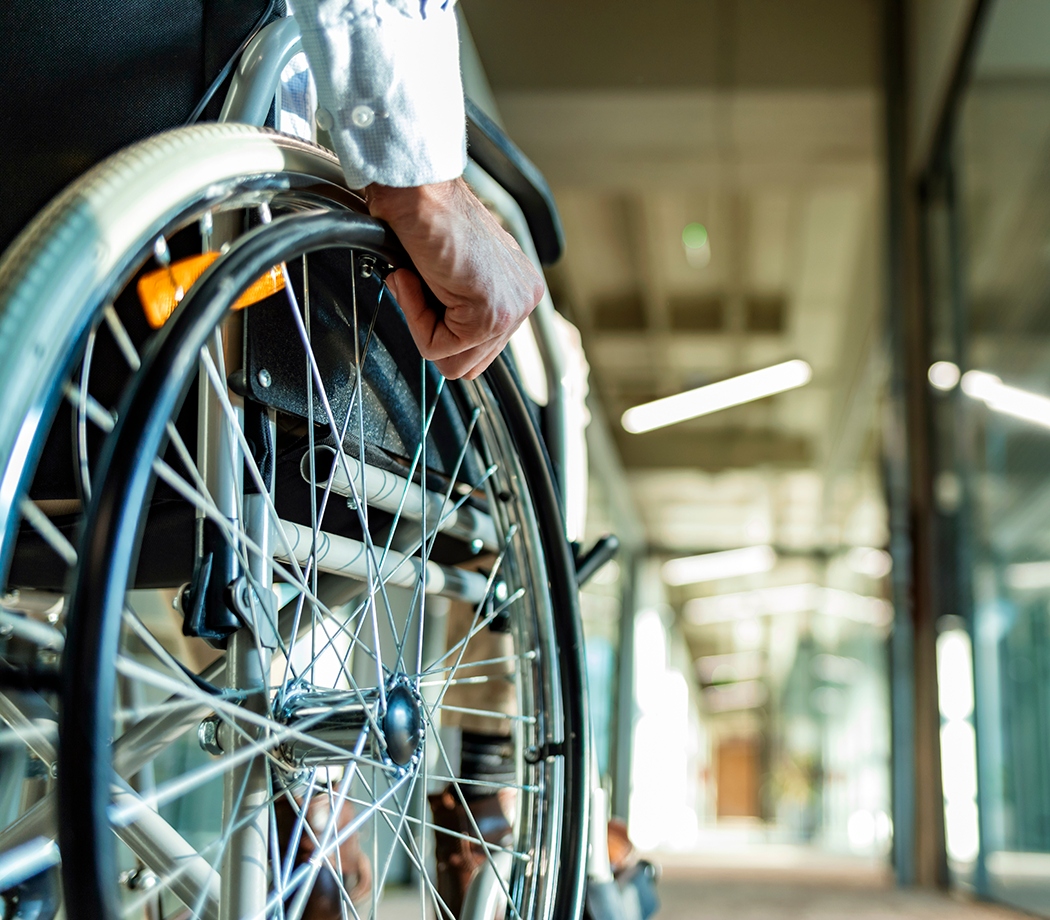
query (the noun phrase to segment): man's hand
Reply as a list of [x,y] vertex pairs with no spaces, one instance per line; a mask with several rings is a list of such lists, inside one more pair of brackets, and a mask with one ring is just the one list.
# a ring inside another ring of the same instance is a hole
[[371,214],[390,224],[419,272],[446,309],[442,318],[425,304],[418,276],[404,268],[389,275],[385,281],[405,315],[411,334],[423,357],[433,361],[444,377],[473,379],[483,372],[501,351],[509,339],[536,306],[544,293],[543,279],[509,234],[502,229],[461,178],[448,182],[411,188],[400,188],[372,185],[365,190]]

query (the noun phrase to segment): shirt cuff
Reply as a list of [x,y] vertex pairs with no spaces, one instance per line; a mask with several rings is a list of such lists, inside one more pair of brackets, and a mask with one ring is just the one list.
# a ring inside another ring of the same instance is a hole
[[362,188],[372,182],[395,187],[410,187],[449,180],[461,175],[466,163],[465,122],[456,17],[451,2],[442,7],[427,3],[424,14],[386,4],[348,0],[298,0],[295,13],[317,87],[318,101],[317,123],[331,136],[350,188]]

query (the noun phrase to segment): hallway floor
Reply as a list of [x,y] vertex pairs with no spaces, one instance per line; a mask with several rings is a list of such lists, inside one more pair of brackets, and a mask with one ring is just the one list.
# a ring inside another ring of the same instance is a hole
[[1011,920],[1029,916],[997,906],[957,901],[943,895],[881,887],[839,886],[829,883],[750,880],[687,879],[676,877],[662,879],[659,889],[663,905],[655,920],[843,920],[962,920]]
[[883,866],[817,858],[801,864],[784,863],[742,867],[738,859],[702,859],[697,862],[669,859],[662,860],[662,876],[658,887],[662,906],[655,920],[858,920],[1019,920],[1031,916],[996,905],[976,903],[933,892],[897,889]]

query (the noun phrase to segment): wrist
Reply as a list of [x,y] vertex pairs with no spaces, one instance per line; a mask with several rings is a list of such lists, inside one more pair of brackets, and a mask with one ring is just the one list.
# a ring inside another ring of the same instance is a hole
[[370,215],[395,226],[406,220],[418,221],[424,217],[447,209],[464,184],[461,178],[432,184],[410,187],[397,187],[385,186],[374,183],[363,189]]

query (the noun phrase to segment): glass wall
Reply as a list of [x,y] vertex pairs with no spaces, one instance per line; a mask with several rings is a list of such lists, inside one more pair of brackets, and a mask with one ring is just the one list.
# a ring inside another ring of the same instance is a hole
[[946,834],[950,866],[957,881],[974,884],[981,892],[1050,917],[1050,3],[1000,0],[987,5],[962,95],[956,100],[950,135],[933,175],[926,212],[928,285],[932,319],[930,384],[934,392],[935,498],[943,565],[938,582],[941,633],[938,641]]

